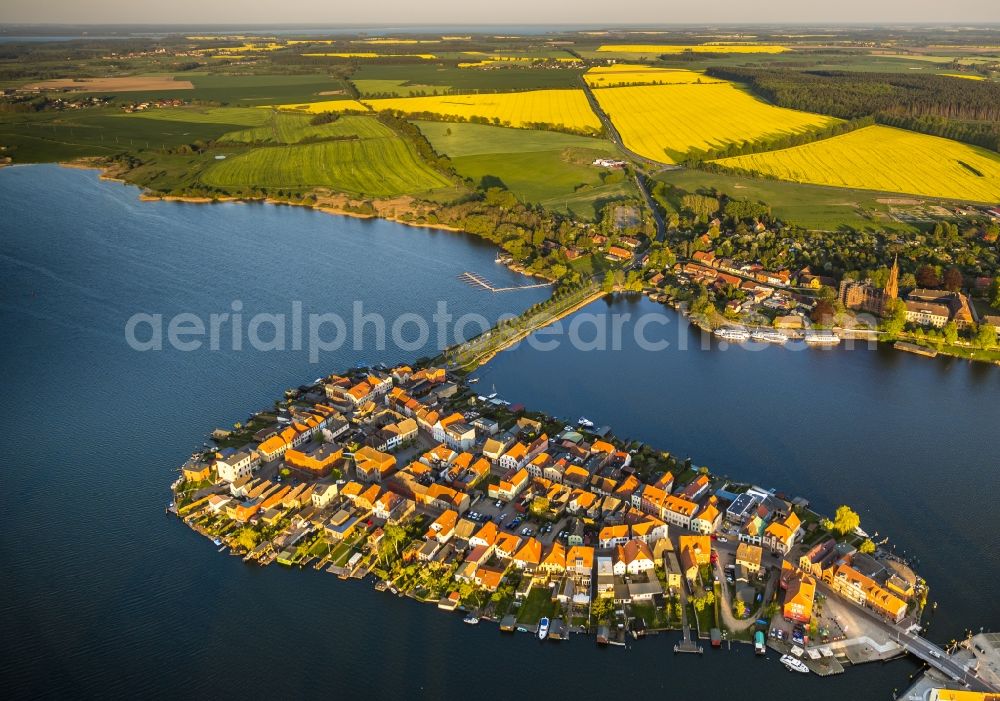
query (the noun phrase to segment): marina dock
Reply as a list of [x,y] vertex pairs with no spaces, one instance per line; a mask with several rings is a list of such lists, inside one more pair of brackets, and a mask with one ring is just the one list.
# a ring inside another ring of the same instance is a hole
[[484,277],[474,272],[467,271],[459,274],[458,279],[472,286],[481,288],[493,293],[539,288],[552,286],[547,282],[515,286],[499,287],[495,286]]

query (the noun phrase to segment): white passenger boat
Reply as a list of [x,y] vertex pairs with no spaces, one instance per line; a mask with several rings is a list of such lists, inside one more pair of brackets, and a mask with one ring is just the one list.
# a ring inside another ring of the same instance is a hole
[[790,655],[785,654],[780,658],[780,662],[786,666],[791,671],[808,674],[810,669],[800,660]]
[[750,333],[743,329],[729,328],[720,328],[713,332],[716,337],[729,341],[738,342],[746,342],[750,337]]
[[480,621],[479,617],[478,617],[473,614],[469,614],[463,618],[463,622],[470,625],[477,625]]
[[537,633],[539,640],[545,640],[548,634],[549,630],[550,622],[547,617],[542,617],[539,622]]
[[812,332],[807,332],[804,339],[807,344],[814,345],[839,345],[841,338],[834,333],[829,331],[814,331]]
[[580,417],[577,422],[579,426],[586,428],[590,428],[594,426],[594,423],[585,417]]
[[758,329],[751,332],[751,339],[757,342],[783,344],[787,342],[788,338],[786,335],[778,331],[763,329]]

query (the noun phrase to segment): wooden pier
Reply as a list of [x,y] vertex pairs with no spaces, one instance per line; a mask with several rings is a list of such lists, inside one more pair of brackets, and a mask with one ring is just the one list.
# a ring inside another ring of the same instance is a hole
[[547,282],[543,283],[531,284],[517,286],[499,287],[495,286],[482,276],[473,272],[467,271],[459,274],[458,279],[472,286],[481,288],[494,293],[546,287],[552,284]]

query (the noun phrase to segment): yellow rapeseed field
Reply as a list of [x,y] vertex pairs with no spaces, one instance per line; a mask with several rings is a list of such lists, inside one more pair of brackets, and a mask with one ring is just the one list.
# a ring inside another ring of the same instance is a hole
[[952,73],[942,73],[941,75],[949,77],[971,80],[980,81],[985,80],[985,76],[974,74]]
[[601,46],[596,50],[600,52],[653,54],[668,54],[689,52],[696,53],[763,53],[774,54],[786,52],[788,48],[780,45],[758,44],[709,44],[687,45],[651,44],[610,44]]
[[617,128],[626,146],[646,158],[665,163],[677,162],[694,149],[705,150],[723,147],[730,143],[756,140],[787,133],[796,133],[824,127],[839,121],[835,118],[772,106],[756,98],[729,82],[701,84],[657,85],[603,88],[593,91],[599,103]]
[[259,107],[269,109],[275,108],[281,110],[291,110],[310,113],[335,112],[350,110],[367,111],[367,106],[358,101],[350,99],[343,100],[332,100],[306,103],[284,104],[275,106],[265,105]]
[[941,138],[884,126],[871,126],[839,136],[784,150],[723,159],[716,162],[729,167],[798,182],[992,203],[1000,201],[1000,155],[980,148]]
[[644,65],[628,64],[613,64],[615,65],[593,67],[584,74],[585,81],[592,87],[604,87],[628,85],[655,84],[711,83],[724,81],[707,76],[700,72],[683,69],[661,68]]
[[480,118],[500,125],[523,128],[541,124],[555,126],[584,133],[598,133],[601,128],[600,121],[591,109],[584,92],[579,89],[551,89],[510,93],[391,98],[368,100],[364,102],[376,110],[395,110],[410,114],[428,113],[465,119]]

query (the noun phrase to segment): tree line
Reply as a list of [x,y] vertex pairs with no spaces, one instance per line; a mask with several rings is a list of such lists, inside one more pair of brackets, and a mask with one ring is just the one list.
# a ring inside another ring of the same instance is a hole
[[832,71],[798,71],[775,68],[762,69],[737,67],[727,68],[713,67],[706,71],[711,76],[748,84],[760,96],[783,107],[831,115],[849,120],[872,117],[879,123],[952,139],[1000,152],[1000,82],[961,80],[946,76]]

